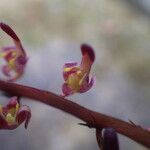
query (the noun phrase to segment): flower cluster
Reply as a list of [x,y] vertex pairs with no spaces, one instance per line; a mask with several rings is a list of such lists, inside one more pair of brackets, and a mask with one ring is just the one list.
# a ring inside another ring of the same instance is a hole
[[95,79],[95,77],[93,77],[90,79],[89,75],[91,68],[92,65],[95,59],[95,56],[94,51],[90,46],[86,44],[82,44],[81,46],[82,60],[80,66],[77,66],[77,62],[66,63],[64,66],[63,71],[63,75],[65,82],[62,87],[62,91],[65,97],[66,96],[71,95],[71,94],[76,93],[83,93],[87,91],[93,86]]
[[[95,79],[95,77],[89,77],[89,75],[92,65],[93,64],[95,59],[95,55],[94,51],[91,46],[90,46],[86,44],[82,44],[81,46],[81,50],[82,58],[81,63],[78,67],[77,62],[66,63],[64,66],[63,71],[64,82],[65,81],[62,86],[62,88],[63,96],[67,96],[71,95],[75,93],[83,93],[87,91],[93,86]],[[6,64],[2,66],[2,70],[3,74],[7,77],[7,81],[14,81],[22,76],[24,72],[28,59],[25,51],[22,45],[20,40],[16,34],[12,29],[11,27],[4,23],[0,23],[0,28],[12,38],[14,42],[14,46],[10,46],[2,48],[0,52],[0,56],[5,60]],[[25,122],[25,127],[26,129],[31,116],[31,112],[29,107],[24,105],[20,105],[20,104],[17,97],[12,97],[9,103],[5,106],[4,107],[0,105],[0,129],[14,129],[18,127],[22,122]]]
[[15,46],[10,46],[2,48],[1,53],[0,51],[0,56],[3,57],[6,62],[6,65],[3,66],[2,69],[3,74],[9,79],[6,80],[11,81],[13,81],[17,79],[23,75],[25,67],[27,63],[27,58],[26,53],[22,45],[20,40],[14,31],[9,26],[4,23],[0,23],[0,28],[5,32],[13,39]]
[[17,128],[21,123],[25,122],[25,128],[27,128],[29,121],[31,117],[31,112],[29,107],[24,105],[20,105],[18,101],[18,98],[16,97],[12,97],[7,105],[3,107],[3,106],[0,105],[0,129],[11,129],[9,130]]

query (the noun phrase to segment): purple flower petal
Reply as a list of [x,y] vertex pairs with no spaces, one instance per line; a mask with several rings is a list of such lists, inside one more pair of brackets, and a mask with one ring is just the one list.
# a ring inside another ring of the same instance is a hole
[[83,57],[84,55],[88,55],[88,56],[93,63],[95,59],[95,54],[93,48],[87,44],[82,44],[81,46],[81,50]]
[[26,121],[25,122],[25,128],[27,128],[29,122],[31,117],[31,111],[29,107],[24,105],[25,106],[21,106],[17,114],[16,119],[18,123],[19,126],[22,122]]
[[71,62],[69,63],[65,63],[64,68],[68,67],[71,68],[69,67],[73,67],[77,66],[77,62]]
[[95,53],[92,47],[86,44],[82,44],[81,46],[82,60],[80,66],[80,67],[83,72],[84,73],[85,73],[89,74],[91,69],[92,64],[94,63],[95,57]]
[[18,102],[18,98],[19,97],[15,96],[11,98],[9,102],[6,106],[6,110],[7,109],[15,108]]
[[16,47],[14,46],[6,46],[8,47],[4,47],[3,46],[2,51],[7,52],[12,50],[16,50]]
[[7,65],[6,65],[2,67],[2,71],[5,76],[10,77],[11,77],[10,70],[11,72],[11,68]]
[[[94,85],[95,81],[95,76],[91,78],[90,82],[84,82],[79,91],[79,93],[83,93],[87,91]],[[88,78],[87,81],[89,80]]]
[[20,50],[24,56],[25,55],[26,55],[25,51],[18,36],[16,34],[11,27],[4,23],[0,22],[0,28],[12,38],[16,47],[16,49]]
[[65,96],[66,96],[70,95],[74,93],[72,89],[68,87],[68,84],[66,83],[64,83],[62,87],[62,91],[64,95]]
[[3,129],[7,127],[7,123],[2,113],[0,113],[0,129]]
[[11,37],[15,40],[18,41],[19,41],[19,39],[15,32],[11,29],[11,27],[6,24],[1,22],[0,24],[0,28],[5,32]]
[[19,72],[23,72],[27,62],[27,58],[24,56],[19,56],[16,61],[15,63],[17,71]]

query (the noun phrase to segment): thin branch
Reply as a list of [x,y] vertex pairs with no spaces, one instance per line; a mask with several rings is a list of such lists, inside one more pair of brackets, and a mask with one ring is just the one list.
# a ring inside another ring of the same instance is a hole
[[11,83],[0,80],[0,90],[5,91],[11,94],[24,97],[30,98],[30,100],[34,99],[35,101],[39,101],[68,113],[84,121],[88,125],[93,128],[98,129],[110,127],[113,128],[119,133],[126,136],[135,141],[149,148],[150,148],[150,132],[137,126],[135,126],[129,123],[100,113],[90,110],[71,101],[57,95],[51,92],[46,91],[26,86],[20,85],[15,83]]

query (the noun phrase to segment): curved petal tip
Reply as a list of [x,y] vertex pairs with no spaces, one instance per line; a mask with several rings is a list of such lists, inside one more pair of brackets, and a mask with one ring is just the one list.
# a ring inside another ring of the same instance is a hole
[[82,55],[88,55],[91,61],[94,62],[95,58],[95,53],[92,47],[87,44],[83,44],[82,43],[81,48]]
[[14,40],[19,41],[19,39],[15,32],[13,31],[11,27],[6,24],[2,22],[0,22],[0,28],[10,36],[14,39]]

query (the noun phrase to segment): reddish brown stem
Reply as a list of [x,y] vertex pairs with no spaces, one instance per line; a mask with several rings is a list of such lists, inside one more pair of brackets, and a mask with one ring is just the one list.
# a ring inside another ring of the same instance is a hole
[[88,126],[98,129],[109,127],[113,128],[119,133],[126,136],[135,141],[149,148],[150,148],[150,132],[142,128],[129,123],[100,113],[90,110],[71,101],[61,97],[51,92],[45,91],[30,87],[21,85],[15,83],[11,83],[3,81],[0,80],[0,90],[5,91],[11,94],[24,97],[30,98],[30,100],[33,99],[36,101],[39,101],[68,113],[86,122]]

